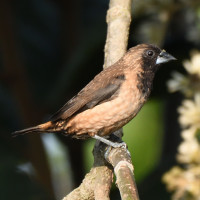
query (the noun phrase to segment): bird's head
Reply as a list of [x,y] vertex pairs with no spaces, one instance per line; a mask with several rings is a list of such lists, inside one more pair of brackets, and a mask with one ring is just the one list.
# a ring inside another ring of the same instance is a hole
[[[142,63],[142,68],[146,71],[155,71],[157,70],[159,65],[163,63],[170,62],[168,61],[176,60],[176,58],[171,55],[164,50],[162,50],[156,46],[155,45],[147,44],[140,44],[130,49],[128,53],[129,59],[130,60],[131,58],[132,62],[138,62]],[[137,63],[133,63],[134,65]]]

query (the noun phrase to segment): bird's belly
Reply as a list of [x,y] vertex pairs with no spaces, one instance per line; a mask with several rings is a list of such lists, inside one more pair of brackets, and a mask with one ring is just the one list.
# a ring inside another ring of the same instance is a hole
[[79,135],[88,133],[91,136],[95,134],[103,135],[107,135],[120,128],[130,121],[138,112],[142,106],[144,102],[141,100],[141,96],[138,90],[134,90],[132,88],[121,91],[119,96],[112,100],[98,105],[91,109],[89,109],[77,115],[68,122],[67,127],[68,131],[74,134]]

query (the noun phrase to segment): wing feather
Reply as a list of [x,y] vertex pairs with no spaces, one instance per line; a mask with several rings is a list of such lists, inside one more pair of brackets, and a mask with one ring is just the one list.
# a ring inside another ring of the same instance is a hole
[[[78,113],[79,113],[83,111],[89,109],[106,101],[108,101],[116,96],[118,91],[119,90],[121,85],[125,79],[125,75],[124,75],[122,70],[116,70],[113,74],[113,70],[104,70],[99,74],[87,85],[75,96],[70,100],[58,111],[54,114],[51,118],[52,121],[56,121],[60,119],[67,119]],[[107,68],[108,69],[111,67]]]

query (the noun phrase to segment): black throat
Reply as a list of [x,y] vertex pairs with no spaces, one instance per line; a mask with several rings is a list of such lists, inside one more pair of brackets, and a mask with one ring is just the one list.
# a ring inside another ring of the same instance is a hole
[[155,74],[156,73],[151,70],[147,70],[149,71],[144,71],[137,74],[138,82],[137,87],[141,93],[144,98],[147,99],[150,94],[152,88],[154,76]]

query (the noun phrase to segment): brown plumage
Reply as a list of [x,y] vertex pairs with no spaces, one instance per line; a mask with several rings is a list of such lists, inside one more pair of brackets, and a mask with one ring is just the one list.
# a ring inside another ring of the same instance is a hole
[[51,120],[43,124],[30,128],[14,132],[13,135],[17,135],[29,133],[41,133],[45,132],[60,133],[83,139],[96,135],[101,136],[106,136],[117,130],[123,126],[136,116],[136,115],[147,100],[150,93],[154,76],[158,68],[159,64],[167,62],[171,60],[175,60],[175,58],[169,54],[155,46],[146,44],[141,44],[132,48],[117,62],[111,66],[105,69],[101,72],[75,96],[70,100],[56,113],[52,116]]

